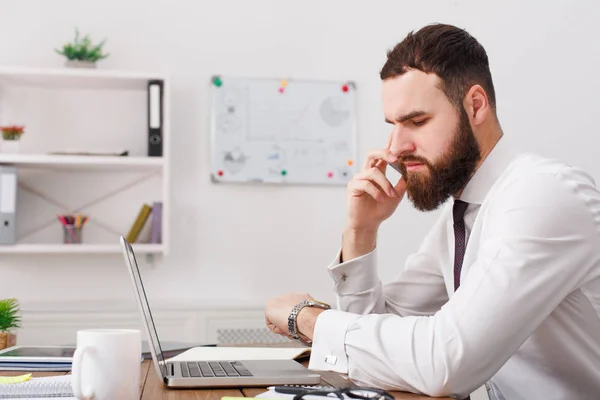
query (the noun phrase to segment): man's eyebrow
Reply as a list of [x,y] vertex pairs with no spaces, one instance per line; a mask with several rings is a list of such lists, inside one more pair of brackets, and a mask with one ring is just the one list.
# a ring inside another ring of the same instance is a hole
[[[395,121],[398,122],[402,123],[413,118],[428,114],[426,113],[428,112],[421,110],[416,110],[402,116]],[[393,124],[393,122],[386,118],[385,121],[387,123]]]

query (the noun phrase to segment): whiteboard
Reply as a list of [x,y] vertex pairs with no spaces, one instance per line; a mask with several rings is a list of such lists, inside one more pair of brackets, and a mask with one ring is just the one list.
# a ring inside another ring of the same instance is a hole
[[211,81],[211,178],[213,182],[249,182],[289,184],[346,185],[356,171],[356,85],[352,82],[267,79],[214,76]]

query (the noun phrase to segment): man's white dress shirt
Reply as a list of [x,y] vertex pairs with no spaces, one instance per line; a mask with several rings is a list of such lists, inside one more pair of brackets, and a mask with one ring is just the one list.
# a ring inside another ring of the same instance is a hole
[[337,309],[323,312],[317,319],[309,368],[345,373],[358,384],[439,396],[449,395],[462,398],[486,383],[491,398],[511,400],[562,399],[569,400],[600,399],[600,195],[590,175],[568,165],[531,154],[512,154],[504,137],[497,144],[465,188],[459,199],[469,203],[465,218],[467,241],[459,289],[454,293],[454,237],[452,215],[453,199],[449,201],[417,252],[409,257],[394,281],[383,285],[378,277],[376,250],[359,258],[339,263],[340,253],[329,268],[338,300]]

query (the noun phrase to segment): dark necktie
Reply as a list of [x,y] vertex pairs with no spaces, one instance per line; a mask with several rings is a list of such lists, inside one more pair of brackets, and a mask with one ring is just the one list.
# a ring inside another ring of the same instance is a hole
[[455,242],[454,277],[454,289],[457,290],[460,285],[460,277],[466,244],[466,232],[464,220],[464,215],[469,204],[460,200],[455,200],[453,207],[454,231]]
[[[460,277],[466,245],[466,232],[464,220],[464,215],[469,204],[460,200],[455,200],[453,207],[454,233],[455,239],[455,249],[454,272],[454,289],[457,290],[460,285]],[[463,400],[470,400],[470,396],[468,396]]]

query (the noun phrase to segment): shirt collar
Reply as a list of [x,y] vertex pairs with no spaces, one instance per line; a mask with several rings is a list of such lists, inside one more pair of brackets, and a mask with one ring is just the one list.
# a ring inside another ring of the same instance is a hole
[[459,199],[468,203],[481,205],[492,187],[514,158],[515,154],[509,145],[507,139],[503,136],[495,145],[465,187]]

